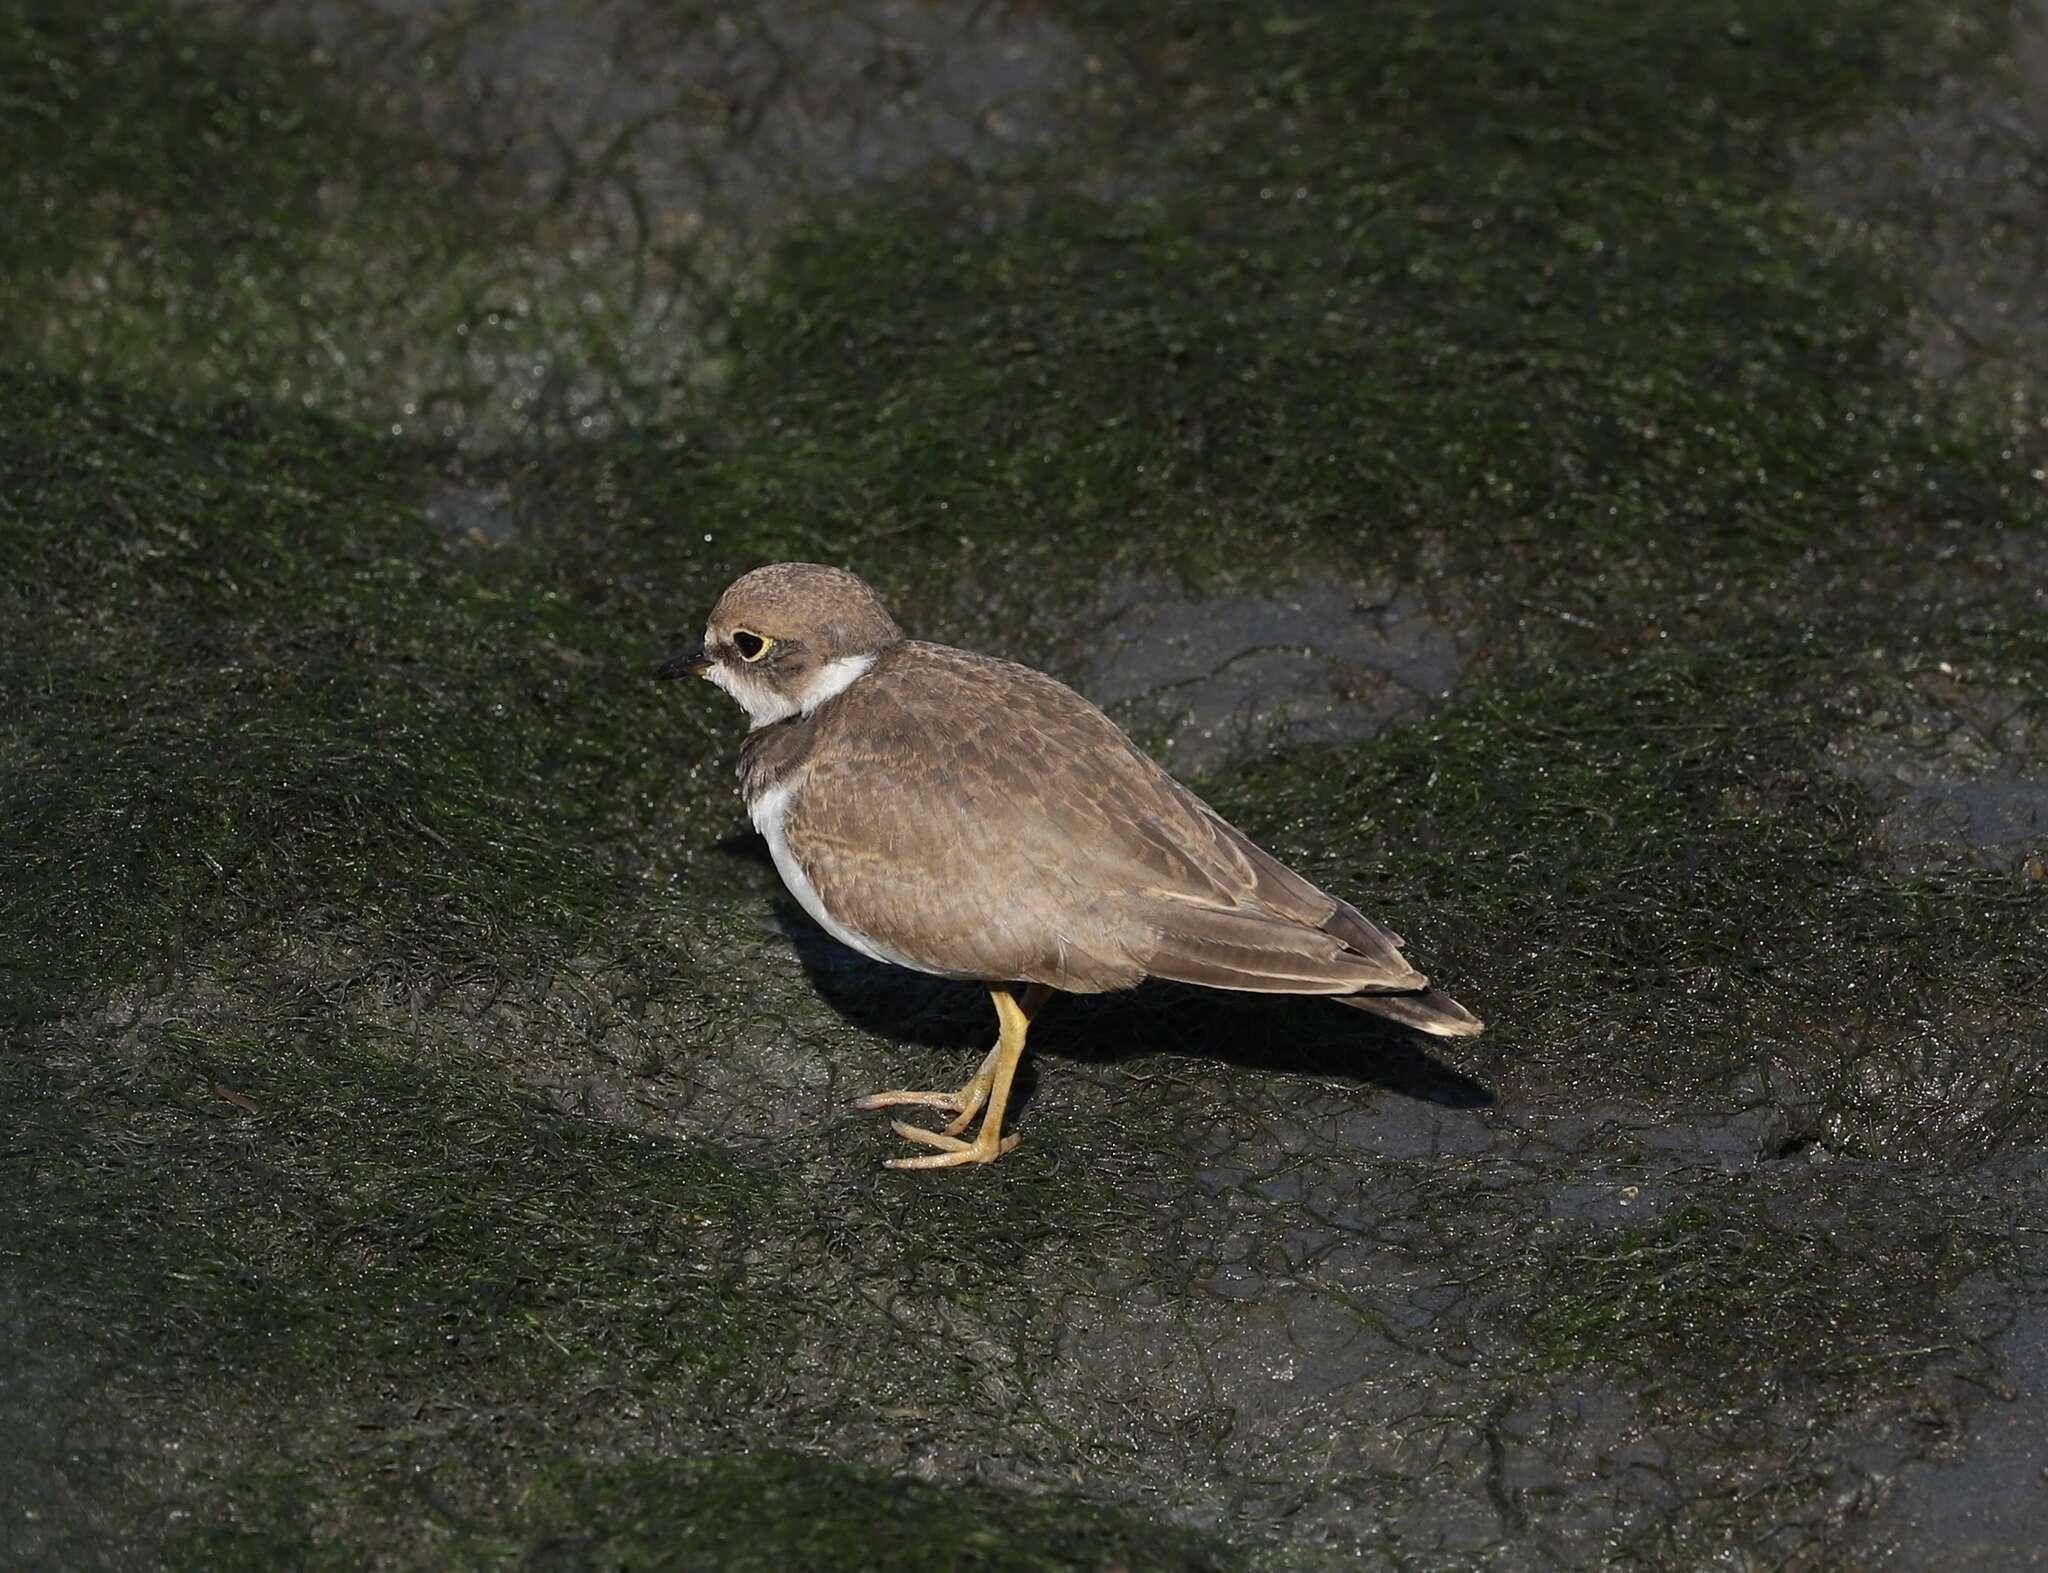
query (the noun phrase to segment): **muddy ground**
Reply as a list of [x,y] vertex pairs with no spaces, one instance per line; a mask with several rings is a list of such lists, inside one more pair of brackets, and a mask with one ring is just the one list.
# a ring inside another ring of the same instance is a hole
[[[687,0],[0,0],[0,1095],[0,1565],[43,1568],[2032,1568],[2048,1545],[2048,1101],[2048,9],[1847,0],[1245,7],[1176,0],[702,7]],[[741,716],[710,688],[649,680],[736,571],[787,556],[857,567],[915,632],[1036,662],[1082,686],[1249,832],[1392,925],[1489,1031],[1430,1046],[1331,1006],[1158,988],[1054,1006],[1034,1035],[1012,1156],[984,1171],[904,1175],[862,1091],[963,1080],[994,1030],[984,995],[872,965],[833,945],[782,892],[732,793]]]

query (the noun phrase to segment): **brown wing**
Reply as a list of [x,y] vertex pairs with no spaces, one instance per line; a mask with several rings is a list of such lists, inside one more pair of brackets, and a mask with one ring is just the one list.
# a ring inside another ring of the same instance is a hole
[[1394,992],[1419,1000],[1428,980],[1402,958],[1399,940],[1262,851],[1141,753],[1108,718],[1074,691],[1029,668],[915,641],[889,649],[867,677],[816,713],[800,791],[785,827],[791,847],[837,920],[936,971],[983,978],[1032,980],[1080,992],[1127,986],[1149,975],[1243,990],[1337,995]]

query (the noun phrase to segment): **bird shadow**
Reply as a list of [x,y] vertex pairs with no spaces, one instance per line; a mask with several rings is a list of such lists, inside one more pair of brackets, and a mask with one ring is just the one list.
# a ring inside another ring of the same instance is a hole
[[[1150,980],[1131,990],[1093,996],[1061,995],[1048,1006],[1032,1039],[1035,1052],[1104,1065],[1162,1053],[1216,1060],[1247,1069],[1313,1075],[1363,1084],[1441,1107],[1468,1110],[1492,1107],[1497,1100],[1491,1089],[1421,1048],[1416,1034],[1325,999],[1242,994]],[[980,1055],[994,1040],[997,1021],[983,985],[937,978],[864,957],[825,934],[786,893],[777,895],[773,915],[818,994],[843,1018],[863,1030],[898,1042]],[[736,857],[753,855],[736,843],[759,838],[734,836],[718,846]],[[1018,1094],[1027,1101],[1032,1085],[1028,1070]]]
[[749,862],[765,867],[773,868],[773,860],[766,839],[754,830],[733,831],[712,844],[711,850],[736,861]]

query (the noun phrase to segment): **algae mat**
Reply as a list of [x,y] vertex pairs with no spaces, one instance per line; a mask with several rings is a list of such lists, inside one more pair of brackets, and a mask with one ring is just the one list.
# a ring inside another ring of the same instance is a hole
[[[638,0],[0,4],[0,826],[0,1562],[27,1567],[1372,1568],[2027,1566],[2048,1537],[2048,1235],[2048,447],[2024,217],[2046,169],[2040,8],[1781,3],[1300,6],[662,6]],[[731,782],[738,717],[646,677],[738,569],[779,556],[855,565],[916,632],[1039,663],[1082,685],[1277,853],[1391,922],[1490,1029],[1440,1056],[1328,1006],[1157,989],[1054,1007],[1035,1036],[1014,1155],[983,1173],[900,1176],[859,1092],[965,1075],[990,1032],[983,998],[867,965],[809,927],[747,836]]]

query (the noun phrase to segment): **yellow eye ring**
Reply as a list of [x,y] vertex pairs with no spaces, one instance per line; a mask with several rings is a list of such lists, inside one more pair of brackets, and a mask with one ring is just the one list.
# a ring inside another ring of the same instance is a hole
[[777,641],[741,628],[732,634],[732,641],[735,649],[743,661],[750,663],[758,662]]

